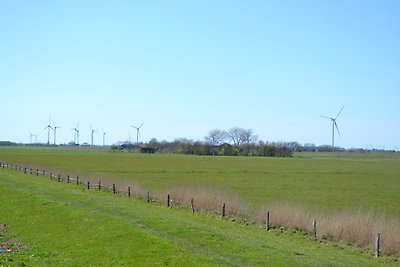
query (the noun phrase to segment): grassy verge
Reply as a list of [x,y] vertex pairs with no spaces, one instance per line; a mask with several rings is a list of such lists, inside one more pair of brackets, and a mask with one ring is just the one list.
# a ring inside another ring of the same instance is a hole
[[277,230],[266,232],[256,226],[235,223],[210,214],[200,213],[191,214],[187,209],[171,209],[154,203],[150,204],[138,199],[131,199],[93,190],[86,190],[71,184],[58,183],[41,177],[29,176],[9,170],[0,171],[0,222],[7,225],[7,239],[17,241],[24,245],[24,251],[17,253],[0,255],[1,265],[69,266],[88,265],[98,266],[121,265],[139,265],[144,266],[165,265],[184,266],[193,265],[197,266],[224,265],[241,266],[245,265],[258,266],[364,266],[397,265],[393,258],[384,257],[376,259],[369,252],[324,242],[317,242],[295,233]]

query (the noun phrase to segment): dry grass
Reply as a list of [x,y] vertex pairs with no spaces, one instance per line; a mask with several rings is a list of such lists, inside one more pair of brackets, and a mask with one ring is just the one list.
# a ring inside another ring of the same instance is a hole
[[247,217],[247,209],[243,201],[237,196],[229,192],[222,192],[213,188],[209,187],[198,187],[192,188],[179,186],[175,186],[168,189],[161,193],[157,194],[156,198],[161,201],[166,203],[168,193],[170,196],[170,200],[171,204],[189,207],[191,206],[191,199],[193,198],[194,205],[195,209],[199,209],[221,214],[223,205],[225,202],[225,215],[230,216]]
[[326,238],[337,241],[341,241],[372,249],[374,248],[375,244],[376,233],[381,232],[381,251],[387,254],[395,254],[400,252],[400,223],[398,219],[388,217],[384,215],[358,210],[350,210],[330,214],[324,213],[311,212],[307,207],[297,206],[286,204],[272,204],[265,208],[260,209],[256,216],[257,220],[261,223],[265,223],[265,216],[267,208],[270,212],[270,224],[274,227],[302,228],[311,232],[313,219],[317,221],[317,238]]

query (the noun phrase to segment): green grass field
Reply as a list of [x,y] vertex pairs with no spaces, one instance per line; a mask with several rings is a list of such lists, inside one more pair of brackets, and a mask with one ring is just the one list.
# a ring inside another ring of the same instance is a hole
[[155,266],[159,265],[186,266],[374,266],[397,266],[395,259],[387,257],[374,258],[370,252],[328,242],[315,241],[294,231],[273,230],[268,232],[255,226],[236,222],[206,213],[198,213],[192,214],[189,210],[180,208],[170,208],[138,199],[133,199],[94,190],[86,190],[76,185],[61,183],[40,177],[28,175],[8,169],[0,169],[0,219],[2,224],[7,224],[7,228],[1,232],[2,242],[17,243],[24,248],[20,253],[0,254],[0,266]]
[[[86,189],[72,184],[59,183],[42,176],[28,175],[8,169],[0,169],[0,225],[6,223],[9,227],[0,233],[0,238],[18,241],[27,246],[22,253],[0,256],[2,266],[7,264],[7,259],[32,265],[175,265],[219,265],[302,266],[375,266],[381,264],[397,264],[396,256],[374,259],[371,248],[342,245],[349,242],[315,241],[303,236],[307,231],[290,229],[282,232],[279,228],[265,234],[258,223],[245,223],[241,220],[221,219],[216,214],[205,212],[191,214],[188,209],[176,207],[169,209],[158,203],[148,204],[144,201]],[[400,155],[396,153],[379,154],[325,153],[300,153],[290,158],[210,157],[160,154],[148,155],[133,153],[114,153],[98,148],[0,147],[0,162],[6,162],[57,174],[79,176],[85,182],[97,183],[100,179],[103,185],[117,184],[118,188],[137,185],[164,196],[175,190],[190,191],[197,189],[224,196],[232,195],[240,199],[246,210],[254,215],[259,208],[278,203],[306,208],[312,213],[337,213],[344,210],[351,211],[372,212],[389,217],[396,222],[389,225],[392,229],[382,236],[392,233],[392,253],[398,255],[400,206]]]
[[55,148],[4,148],[0,149],[0,159],[14,164],[20,164],[36,168],[50,170],[56,173],[78,175],[83,179],[95,182],[100,180],[105,184],[138,185],[151,191],[165,191],[174,187],[191,188],[212,188],[217,191],[226,191],[239,196],[250,209],[273,202],[286,202],[300,204],[320,210],[331,211],[347,209],[355,209],[370,210],[400,217],[400,153],[382,154],[360,154],[344,153],[340,154],[320,153],[301,153],[292,158],[215,157],[209,157],[178,155],[148,155],[133,153],[114,153],[97,149]]

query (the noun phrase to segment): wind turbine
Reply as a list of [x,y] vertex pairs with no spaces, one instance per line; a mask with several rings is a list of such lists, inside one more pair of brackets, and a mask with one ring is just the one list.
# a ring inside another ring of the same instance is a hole
[[340,137],[340,132],[336,122],[336,120],[342,111],[344,107],[345,106],[343,106],[335,118],[330,117],[322,116],[321,117],[328,119],[332,121],[332,147],[334,147],[334,132],[335,126]]
[[48,138],[47,145],[50,145],[50,129],[54,131],[55,130],[51,127],[50,122],[50,116],[49,118],[49,122],[48,126],[47,126],[43,129],[46,130],[47,128],[48,132]]
[[92,129],[92,127],[89,127],[91,128],[91,146],[93,146],[93,136],[95,132],[96,134],[97,130]]
[[38,134],[33,134],[30,130],[30,143],[33,144],[32,137],[35,137],[35,143],[37,143],[37,140]]
[[74,141],[75,145],[79,145],[79,121],[77,125],[75,128],[71,128],[70,130],[74,130]]
[[108,134],[108,133],[103,130],[105,129],[101,130],[103,131],[103,146],[105,146],[105,135]]
[[53,119],[52,124],[53,122],[54,132],[54,145],[56,145],[56,134],[57,128],[63,128],[60,126],[56,126],[55,122],[54,121]]
[[30,144],[32,144],[32,137],[35,135],[33,134],[32,134],[31,130],[30,132]]
[[138,141],[140,134],[140,129],[143,125],[145,123],[143,123],[139,126],[140,127],[132,126],[131,127],[136,129],[137,131],[137,145],[139,142]]

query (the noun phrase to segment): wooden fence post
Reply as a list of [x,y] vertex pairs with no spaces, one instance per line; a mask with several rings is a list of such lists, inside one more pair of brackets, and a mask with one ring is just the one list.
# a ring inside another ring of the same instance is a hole
[[225,217],[225,206],[226,208],[225,203],[223,203],[222,212],[221,216],[224,217]]
[[269,231],[270,229],[270,212],[271,211],[267,210],[266,215],[266,230]]
[[98,185],[98,190],[101,190],[101,180],[99,180]]
[[150,194],[148,189],[147,191],[147,201],[149,204],[150,200]]
[[130,199],[131,195],[131,189],[129,185],[128,187],[128,196]]
[[39,176],[39,170],[37,168],[36,175]]
[[59,173],[58,178],[58,182],[61,182],[61,175]]
[[167,198],[167,207],[170,207],[170,196],[168,193]]
[[68,173],[67,178],[67,183],[71,182],[70,181],[70,175]]
[[194,201],[192,197],[191,199],[191,205],[192,213],[195,213]]
[[378,232],[376,236],[375,251],[375,257],[379,257],[380,255],[380,232]]
[[317,225],[316,220],[314,220],[312,225],[313,227],[313,229],[312,230],[314,239],[318,238],[317,237]]
[[91,182],[87,181],[87,188],[89,191],[90,187],[90,183]]
[[116,187],[114,183],[113,185],[113,194],[117,193],[116,192]]
[[[24,174],[28,173],[27,172],[27,168],[25,166],[24,170]],[[3,167],[4,169],[4,164]]]
[[52,172],[50,172],[50,178],[52,181]]
[[76,185],[79,185],[79,176],[77,176],[76,181]]
[[42,170],[42,175],[45,176],[45,170]]
[[32,176],[32,168],[30,168],[30,173]]

